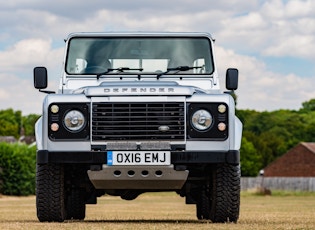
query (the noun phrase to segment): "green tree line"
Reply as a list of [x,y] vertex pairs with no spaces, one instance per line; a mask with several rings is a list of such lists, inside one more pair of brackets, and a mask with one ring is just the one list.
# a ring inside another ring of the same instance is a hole
[[22,131],[24,136],[33,136],[35,135],[34,126],[35,123],[39,117],[39,115],[33,114],[31,114],[26,116],[22,116],[22,112],[20,111],[14,111],[12,108],[4,110],[0,110],[0,136],[13,136],[18,139],[20,136]]

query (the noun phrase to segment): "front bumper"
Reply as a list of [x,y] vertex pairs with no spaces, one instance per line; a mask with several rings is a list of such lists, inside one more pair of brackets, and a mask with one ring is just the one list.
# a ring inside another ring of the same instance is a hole
[[[58,163],[63,163],[78,164],[76,163],[85,164],[107,164],[107,151],[93,151],[71,152],[62,152],[64,151],[53,152],[46,150],[37,150],[37,164]],[[237,150],[230,150],[228,151],[221,152],[209,151],[201,151],[197,152],[193,151],[171,151],[171,163],[175,165],[182,164],[190,164],[213,163],[217,163],[240,164],[240,152]]]

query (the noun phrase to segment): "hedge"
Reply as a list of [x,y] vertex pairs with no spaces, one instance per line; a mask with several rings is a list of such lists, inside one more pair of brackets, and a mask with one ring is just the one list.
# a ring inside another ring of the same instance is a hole
[[30,147],[24,144],[16,144],[0,143],[0,194],[9,195],[13,195],[22,196],[35,194],[35,185],[36,163],[36,147]]

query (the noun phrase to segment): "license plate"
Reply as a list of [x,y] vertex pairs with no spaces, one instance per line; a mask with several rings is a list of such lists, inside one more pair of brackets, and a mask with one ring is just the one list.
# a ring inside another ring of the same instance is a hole
[[108,151],[107,154],[107,165],[170,165],[170,151]]

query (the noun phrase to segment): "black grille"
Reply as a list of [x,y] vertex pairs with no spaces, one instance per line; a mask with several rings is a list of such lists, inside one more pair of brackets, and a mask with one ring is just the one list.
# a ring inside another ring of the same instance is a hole
[[93,103],[92,112],[92,141],[115,140],[184,140],[185,136],[185,118],[184,103],[180,102],[152,103],[144,103]]

